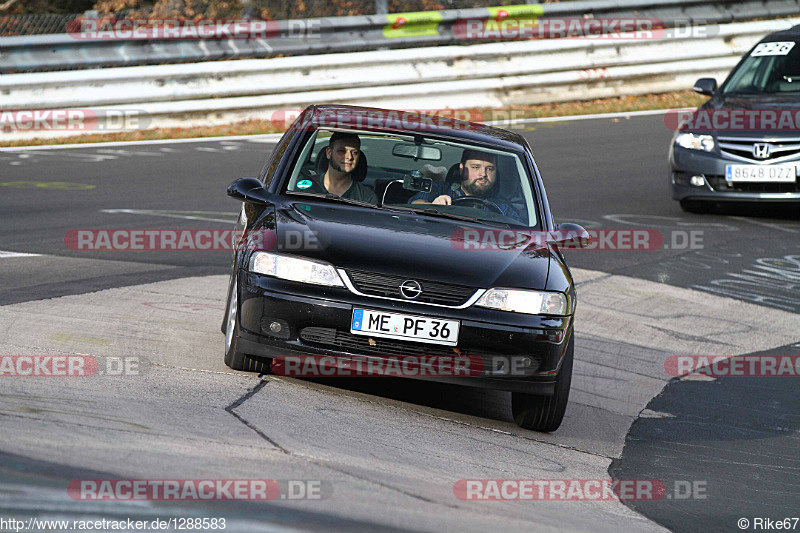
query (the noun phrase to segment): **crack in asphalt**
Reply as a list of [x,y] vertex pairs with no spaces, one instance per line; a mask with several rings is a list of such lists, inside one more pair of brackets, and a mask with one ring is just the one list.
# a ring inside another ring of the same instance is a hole
[[576,282],[575,285],[576,289],[579,287],[594,283],[598,281],[602,281],[614,276],[619,275],[612,272],[610,272],[603,275],[594,278],[579,282]]
[[[169,433],[153,432],[111,427],[81,423],[70,421],[55,420],[51,418],[47,418],[14,414],[7,412],[0,411],[0,417],[4,417],[38,421],[70,428],[77,427],[92,430],[100,430],[112,432],[127,433],[138,435],[146,435],[149,437],[165,437],[170,438],[175,435]],[[212,438],[179,436],[180,439],[192,443],[213,443],[218,442],[218,439]],[[229,445],[244,448],[257,448],[253,445],[243,444],[234,444]]]
[[262,375],[262,380],[252,389],[225,408],[225,411],[233,416],[281,452],[292,457],[303,459],[318,466],[346,475],[358,480],[368,482],[399,493],[414,499],[433,504],[443,505],[450,508],[459,509],[457,505],[450,504],[430,499],[365,477],[359,476],[353,473],[331,465],[325,462],[308,455],[295,453],[280,445],[259,429],[239,415],[234,410],[263,389],[271,381]]
[[256,394],[270,382],[262,378],[260,382],[251,390],[225,408],[224,410],[241,422],[278,450],[287,455],[292,455],[290,451],[280,445],[262,431],[239,415],[234,410],[250,398]]
[[577,452],[613,460],[615,457],[600,453],[581,449],[573,446],[545,441],[510,431],[487,427],[460,421],[436,415],[410,410],[413,412],[423,415],[461,425],[498,433],[520,438],[525,440],[539,443]]
[[[655,380],[664,382],[670,380],[655,375],[647,374],[628,369],[621,369],[618,367],[613,366],[609,364],[604,364],[596,361],[578,360],[583,365],[588,364],[599,367],[608,369],[615,371]],[[617,379],[616,376],[603,376],[599,374],[593,374],[586,372],[577,372],[573,371],[573,376],[578,375],[602,379],[609,379],[613,378]],[[639,359],[641,361],[645,361],[650,364],[650,361]],[[617,378],[624,381],[628,378]]]
[[[328,393],[353,399],[360,402],[369,403],[402,410],[424,416],[449,422],[460,425],[520,438],[529,441],[535,442],[590,455],[601,457],[611,460],[617,459],[616,457],[588,450],[584,450],[573,446],[545,441],[510,431],[478,425],[424,412],[409,408],[402,408],[392,405],[382,404],[373,400],[361,398],[335,391],[326,390]],[[294,385],[303,387],[310,390],[320,390],[300,383],[293,382]],[[271,380],[284,381],[273,377]]]
[[721,341],[714,340],[710,338],[682,333],[672,330],[652,325],[645,325],[648,327],[664,333],[672,337],[682,340],[716,344],[726,346],[734,346],[733,344]]
[[298,457],[302,457],[317,465],[354,478],[363,481],[374,484],[387,489],[395,491],[409,497],[428,503],[443,505],[450,508],[459,509],[459,506],[435,500],[411,493],[402,489],[397,488],[366,477],[359,476],[353,473],[333,466],[306,455],[298,455]]

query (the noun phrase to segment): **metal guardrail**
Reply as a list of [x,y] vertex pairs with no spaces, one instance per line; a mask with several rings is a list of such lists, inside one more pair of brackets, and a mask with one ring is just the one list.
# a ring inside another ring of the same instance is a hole
[[193,40],[115,39],[85,40],[66,34],[0,38],[0,73],[12,73],[135,65],[194,62],[238,58],[255,58],[418,47],[453,44],[468,44],[454,30],[459,21],[496,18],[501,8],[513,17],[544,18],[579,18],[628,17],[660,19],[669,27],[684,24],[726,23],[763,18],[773,18],[800,14],[800,0],[720,0],[713,2],[702,0],[601,0],[514,6],[397,14],[280,21],[274,37],[257,39],[236,39],[218,38]]
[[0,15],[0,36],[32,35],[58,33],[66,33],[68,24],[78,16],[76,15],[48,14],[25,14],[21,15]]
[[[473,45],[467,55],[463,46],[451,46],[253,60],[25,74],[0,77],[0,109],[89,109],[98,114],[133,114],[147,118],[147,128],[226,124],[254,119],[283,121],[292,111],[313,103],[332,102],[404,109],[467,109],[480,107],[503,108],[513,104],[529,104],[670,91],[690,88],[697,77],[724,77],[746,51],[768,33],[800,24],[800,18],[713,26],[707,30],[711,38],[686,37],[635,41],[624,44],[615,40],[603,42],[584,39],[503,42]],[[42,132],[0,132],[0,141],[41,136]],[[51,132],[59,136],[69,132]]]

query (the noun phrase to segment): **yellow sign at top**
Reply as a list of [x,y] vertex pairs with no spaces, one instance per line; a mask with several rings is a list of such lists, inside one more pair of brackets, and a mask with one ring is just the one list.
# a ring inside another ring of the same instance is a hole
[[544,12],[543,6],[539,4],[532,4],[528,5],[517,5],[493,7],[488,7],[487,9],[490,14],[490,18],[495,19],[502,19],[506,18],[515,19],[537,19],[543,16]]
[[438,27],[442,19],[441,13],[437,11],[428,11],[426,12],[420,12],[400,13],[388,15],[389,24],[384,27],[383,32],[384,37],[389,38],[418,37],[421,36],[434,36],[439,34]]

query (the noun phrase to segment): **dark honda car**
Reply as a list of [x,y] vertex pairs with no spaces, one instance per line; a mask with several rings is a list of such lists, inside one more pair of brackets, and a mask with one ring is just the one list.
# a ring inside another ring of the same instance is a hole
[[[244,202],[237,227],[243,236],[235,247],[223,331],[226,335],[225,362],[232,369],[267,373],[281,359],[291,355],[323,357],[345,366],[356,360],[378,361],[393,357],[466,357],[479,362],[479,370],[467,374],[420,374],[425,379],[511,391],[514,419],[524,428],[551,432],[559,427],[567,404],[573,363],[576,296],[573,280],[558,246],[585,244],[589,235],[579,226],[566,223],[555,229],[543,183],[527,142],[519,134],[480,124],[416,113],[343,106],[311,106],[304,111],[282,137],[258,178],[242,178],[229,185],[228,195]],[[348,174],[352,181],[346,191],[338,190],[332,179]]]
[[670,147],[671,181],[672,198],[679,201],[684,211],[703,212],[716,202],[741,201],[800,202],[800,185],[798,178],[800,161],[800,25],[790,29],[770,34],[747,53],[718,89],[716,79],[704,78],[697,81],[693,90],[712,97],[691,116],[683,126],[677,128]]

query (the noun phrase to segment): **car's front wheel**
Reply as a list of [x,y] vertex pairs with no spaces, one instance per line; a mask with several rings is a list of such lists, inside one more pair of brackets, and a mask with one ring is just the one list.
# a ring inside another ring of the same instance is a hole
[[239,339],[238,300],[238,284],[235,273],[234,274],[229,293],[226,317],[225,322],[225,356],[224,361],[227,366],[234,370],[247,371],[262,373],[270,373],[270,360],[253,357],[242,352],[238,349]]
[[515,422],[522,428],[536,431],[547,432],[555,431],[561,425],[568,401],[571,382],[574,354],[574,335],[570,340],[562,365],[557,377],[554,393],[552,396],[546,396],[514,392],[512,396],[512,411]]

